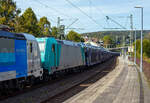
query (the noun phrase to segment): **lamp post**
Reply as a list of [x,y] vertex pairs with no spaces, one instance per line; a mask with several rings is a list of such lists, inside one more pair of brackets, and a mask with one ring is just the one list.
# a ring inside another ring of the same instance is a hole
[[134,61],[135,66],[136,64],[136,27],[135,29],[135,48]]
[[143,40],[143,7],[134,7],[136,8],[140,8],[141,10],[141,52],[140,65],[140,72],[144,71],[143,70],[143,42],[142,44]]

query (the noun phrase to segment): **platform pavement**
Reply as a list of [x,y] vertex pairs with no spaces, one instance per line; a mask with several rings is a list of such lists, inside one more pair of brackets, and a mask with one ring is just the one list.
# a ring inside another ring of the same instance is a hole
[[65,103],[150,103],[150,88],[143,73],[140,73],[138,67],[137,67],[131,62],[127,58],[119,57],[119,62],[117,66],[114,70],[104,77],[89,87],[72,97],[64,102]]

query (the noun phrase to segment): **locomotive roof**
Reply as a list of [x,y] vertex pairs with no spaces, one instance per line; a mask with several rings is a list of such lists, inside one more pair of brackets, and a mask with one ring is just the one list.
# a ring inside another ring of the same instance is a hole
[[63,40],[63,43],[67,45],[76,46],[81,46],[79,44],[71,41],[65,40]]
[[53,37],[39,37],[41,38],[37,38],[35,39],[39,42],[43,42],[48,40],[49,42],[57,44],[57,42],[55,38]]
[[0,30],[0,37],[5,38],[18,39],[25,40],[25,38],[22,34],[18,34],[5,31]]
[[29,40],[36,41],[36,39],[33,35],[25,33],[20,33],[27,39],[25,40]]
[[78,43],[66,40],[60,40],[56,39],[58,43],[67,45],[74,46],[82,46]]

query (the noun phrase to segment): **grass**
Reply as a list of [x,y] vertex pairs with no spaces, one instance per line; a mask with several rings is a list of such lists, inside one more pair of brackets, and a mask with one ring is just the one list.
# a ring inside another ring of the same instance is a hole
[[[150,63],[150,57],[149,59],[146,55],[145,57],[145,54],[143,54],[143,60],[149,63]],[[140,59],[140,54],[137,54],[137,58]],[[134,58],[134,54],[132,54],[131,57]]]
[[[150,81],[146,75],[147,74],[143,73],[144,77],[145,81],[146,80],[149,87],[150,89]],[[149,63],[150,63],[150,58],[144,57],[143,60]],[[140,68],[138,66],[137,64],[137,68]],[[140,76],[142,74],[137,74]],[[139,57],[138,59],[140,59]],[[139,70],[138,71],[139,73]]]
[[148,62],[149,64],[150,62],[150,58],[144,57],[144,61]]

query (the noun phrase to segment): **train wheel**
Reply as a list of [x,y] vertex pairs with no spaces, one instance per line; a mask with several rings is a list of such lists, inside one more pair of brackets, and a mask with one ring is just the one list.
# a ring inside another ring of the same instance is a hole
[[48,74],[45,74],[44,77],[44,81],[47,81],[45,82],[49,81],[50,78]]
[[16,89],[19,89],[17,90],[22,91],[23,90],[25,86],[24,82],[20,82],[22,81],[17,80],[16,85]]
[[20,92],[21,91],[24,89],[24,83],[20,83],[18,85],[17,83],[17,88]]
[[35,84],[35,80],[36,80],[33,76],[30,78],[29,86],[31,87]]
[[4,88],[3,86],[2,94],[8,96],[10,94],[10,90],[11,90],[9,86],[9,81],[8,81],[4,83]]
[[43,81],[43,76],[42,76],[38,79],[41,81]]
[[0,97],[3,96],[3,92],[4,91],[0,90]]

